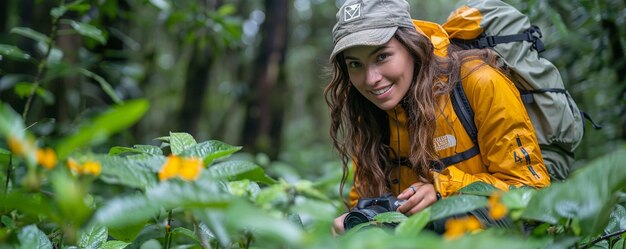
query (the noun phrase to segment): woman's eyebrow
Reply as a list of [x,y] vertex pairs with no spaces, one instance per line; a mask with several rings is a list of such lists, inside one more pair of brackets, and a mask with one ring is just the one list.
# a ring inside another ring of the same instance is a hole
[[[368,54],[368,57],[372,56],[374,54],[378,53],[378,52],[387,48],[389,47],[386,45],[382,45],[377,47]],[[358,60],[358,58],[347,55],[344,56],[345,59]]]

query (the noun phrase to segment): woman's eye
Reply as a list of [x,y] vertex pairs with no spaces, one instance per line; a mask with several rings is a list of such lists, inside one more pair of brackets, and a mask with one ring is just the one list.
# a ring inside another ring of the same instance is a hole
[[385,60],[388,56],[388,54],[384,53],[377,56],[377,61],[381,61]]
[[360,67],[361,64],[358,62],[354,61],[350,61],[349,63],[348,61],[348,66],[351,68],[356,68]]

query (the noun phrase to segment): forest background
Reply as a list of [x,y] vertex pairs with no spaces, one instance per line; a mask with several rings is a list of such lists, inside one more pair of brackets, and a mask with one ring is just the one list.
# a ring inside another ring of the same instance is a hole
[[[75,132],[81,123],[116,105],[132,99],[146,99],[150,107],[138,122],[92,147],[93,152],[107,153],[112,146],[159,145],[163,141],[155,139],[174,132],[190,133],[198,142],[212,139],[243,147],[234,157],[255,162],[270,176],[292,182],[303,180],[332,182],[324,191],[331,198],[336,200],[341,167],[328,135],[328,113],[322,92],[328,80],[327,65],[332,42],[331,31],[340,1],[324,0],[275,0],[253,1],[225,0],[104,0],[82,1],[2,0],[0,6],[0,100],[21,115],[29,130],[45,143]],[[567,88],[581,109],[590,114],[604,129],[594,130],[587,124],[585,137],[577,152],[577,165],[581,166],[623,146],[626,138],[626,0],[579,0],[567,1],[545,0],[508,0],[510,4],[529,15],[531,21],[542,29],[546,50],[543,54],[560,69]],[[460,2],[451,0],[431,1],[410,0],[412,17],[442,23]],[[47,44],[51,41],[55,44],[49,50]]]

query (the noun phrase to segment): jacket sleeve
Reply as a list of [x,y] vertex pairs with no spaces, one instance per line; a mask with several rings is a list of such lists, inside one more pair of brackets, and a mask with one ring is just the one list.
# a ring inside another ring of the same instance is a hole
[[550,179],[544,164],[532,124],[519,95],[518,91],[512,82],[499,71],[487,65],[480,66],[481,62],[470,62],[465,64],[462,73],[470,72],[464,80],[463,85],[465,92],[475,114],[474,120],[478,130],[478,142],[480,150],[480,160],[487,172],[470,174],[454,165],[447,168],[439,174],[435,174],[436,184],[442,195],[446,196],[475,181],[483,181],[503,190],[508,190],[510,185],[517,186],[525,185],[538,188],[550,186]]

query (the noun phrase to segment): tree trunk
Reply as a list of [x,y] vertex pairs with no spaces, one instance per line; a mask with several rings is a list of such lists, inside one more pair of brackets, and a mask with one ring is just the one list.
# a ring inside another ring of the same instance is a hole
[[266,14],[266,19],[261,28],[261,42],[258,54],[255,61],[247,104],[243,135],[243,145],[245,150],[252,152],[263,152],[276,159],[280,150],[281,134],[284,111],[287,105],[287,89],[285,79],[284,66],[288,35],[288,0],[265,0]]
[[[206,96],[206,90],[209,84],[210,71],[214,62],[215,56],[210,47],[206,47],[202,48],[197,40],[194,45],[196,50],[193,54],[188,67],[187,77],[183,94],[183,103],[179,113],[178,126],[179,131],[188,133],[196,137],[197,135],[202,114],[204,100]],[[222,1],[217,0],[210,3],[206,1],[202,2],[208,9],[215,10],[221,6]]]

